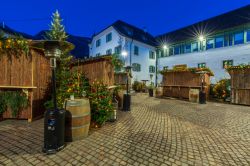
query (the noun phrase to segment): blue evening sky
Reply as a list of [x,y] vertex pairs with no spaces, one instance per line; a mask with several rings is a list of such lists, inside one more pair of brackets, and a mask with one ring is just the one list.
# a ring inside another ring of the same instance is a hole
[[48,29],[52,12],[58,9],[62,16],[66,27],[66,31],[71,34],[89,37],[95,32],[98,32],[118,19],[120,19],[141,28],[146,27],[149,32],[154,35],[162,34],[182,27],[210,17],[215,16],[240,7],[250,4],[250,0],[6,0],[1,2],[0,9],[0,22],[5,21],[5,24],[15,29],[32,35],[37,33],[42,30]]

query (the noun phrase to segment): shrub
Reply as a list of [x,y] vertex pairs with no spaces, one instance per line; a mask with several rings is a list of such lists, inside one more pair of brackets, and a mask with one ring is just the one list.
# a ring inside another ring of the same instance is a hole
[[146,85],[143,83],[138,81],[134,81],[133,85],[132,86],[133,90],[137,92],[141,92],[144,88],[145,90]]
[[212,91],[215,98],[221,99],[225,100],[226,98],[230,97],[230,79],[223,79],[221,80],[214,85]]
[[91,86],[90,94],[89,95],[91,110],[91,120],[94,124],[95,123],[100,126],[106,122],[109,118],[113,110],[112,99],[112,94],[108,89],[108,87],[101,82],[95,80]]
[[4,113],[7,109],[8,108],[10,108],[12,112],[12,116],[15,117],[16,117],[21,109],[27,107],[28,105],[28,99],[25,93],[24,93],[20,91],[2,91],[4,92],[0,92],[0,114]]

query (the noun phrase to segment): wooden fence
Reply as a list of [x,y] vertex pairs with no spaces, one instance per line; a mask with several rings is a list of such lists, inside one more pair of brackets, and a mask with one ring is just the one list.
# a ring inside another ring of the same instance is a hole
[[[42,116],[45,110],[43,104],[46,100],[48,96],[49,87],[51,75],[49,64],[49,60],[45,58],[44,54],[41,50],[31,49],[28,55],[22,55],[18,58],[13,55],[10,57],[6,55],[1,55],[0,64],[0,72],[1,70],[0,79],[0,91],[7,91],[5,90],[18,91],[23,90],[28,92],[29,106],[25,109],[20,112],[17,118],[22,119],[28,119],[30,122],[34,119]],[[2,114],[2,118],[12,118],[10,109]]]
[[[192,71],[180,71],[176,72],[175,71],[171,72],[167,72],[163,74],[163,96],[170,97],[188,99],[189,97],[189,93],[190,89],[201,89],[201,78],[199,74],[191,72]],[[205,80],[204,78],[205,86],[205,90],[207,94],[207,98],[209,96],[210,76],[207,74],[205,74]]]
[[78,72],[83,74],[89,79],[90,83],[90,84],[94,81],[96,80],[101,81],[105,84],[109,86],[115,85],[114,84],[114,70],[112,62],[112,58],[108,56],[104,56],[106,57],[99,57],[86,60],[76,61],[72,64],[72,70],[77,70]]
[[242,70],[236,69],[231,70],[229,73],[231,77],[231,103],[238,104],[246,105],[250,105],[250,68]]

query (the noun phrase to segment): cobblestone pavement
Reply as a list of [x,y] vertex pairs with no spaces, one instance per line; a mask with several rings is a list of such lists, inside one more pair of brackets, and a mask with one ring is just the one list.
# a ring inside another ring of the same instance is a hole
[[83,140],[67,144],[66,148],[54,155],[47,156],[41,152],[43,141],[43,120],[39,120],[29,124],[25,121],[6,121],[0,122],[0,165],[42,165],[113,165],[181,165],[250,165],[250,107],[231,105],[216,103],[209,103],[205,105],[200,105],[183,101],[167,99],[160,99],[150,98],[145,95],[139,94],[132,97],[133,103],[131,112],[119,112],[118,122],[112,123],[107,123],[103,128],[99,129],[91,130],[89,137]]

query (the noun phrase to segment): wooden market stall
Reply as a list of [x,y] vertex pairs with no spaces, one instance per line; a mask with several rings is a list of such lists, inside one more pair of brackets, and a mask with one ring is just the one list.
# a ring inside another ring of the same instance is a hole
[[10,108],[1,115],[1,118],[6,119],[10,118],[27,119],[31,121],[42,116],[45,110],[43,104],[46,100],[50,90],[49,88],[51,76],[49,61],[45,57],[43,51],[36,49],[30,49],[28,55],[24,54],[19,56],[13,55],[9,55],[1,54],[0,63],[0,92],[7,91],[23,91],[27,94],[28,98],[28,107],[20,111],[17,117],[12,117]]
[[250,66],[243,69],[239,69],[236,67],[232,68],[229,72],[229,73],[231,77],[231,103],[238,104],[246,105],[250,105]]
[[110,56],[102,56],[104,57],[99,57],[82,60],[77,60],[72,63],[72,70],[76,70],[80,73],[84,74],[89,80],[90,84],[94,81],[96,80],[99,81],[103,81],[103,83],[109,86],[115,85],[114,84],[114,68],[112,62],[112,57]]
[[[191,89],[201,89],[201,85],[202,83],[200,74],[196,73],[192,71],[185,70],[183,71],[172,71],[164,72],[163,75],[162,88],[163,86],[163,96],[167,97],[180,98],[185,99],[189,99],[189,94]],[[209,94],[210,78],[210,74],[205,74],[204,77],[204,86],[208,99]]]

